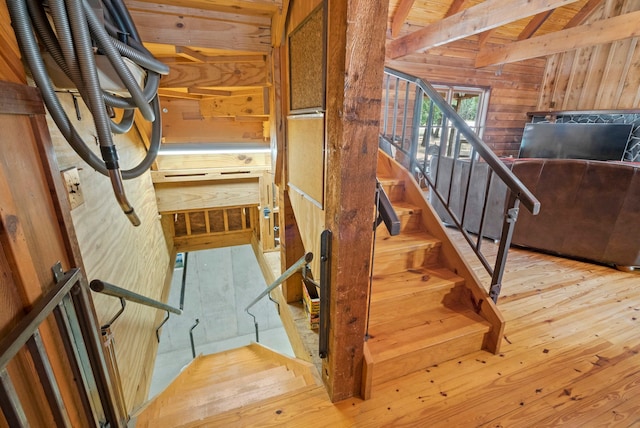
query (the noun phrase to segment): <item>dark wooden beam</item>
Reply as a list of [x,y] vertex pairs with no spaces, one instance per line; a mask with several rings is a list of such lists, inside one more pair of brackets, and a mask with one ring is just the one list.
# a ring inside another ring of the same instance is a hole
[[373,217],[372,205],[374,200],[384,59],[384,48],[388,0],[329,0],[327,4],[328,45],[326,77],[326,149],[325,226],[332,231],[333,237],[331,260],[331,275],[328,357],[323,360],[323,376],[332,401],[338,401],[360,394],[363,363],[364,336],[366,327]]
[[602,4],[603,0],[589,0],[573,18],[565,25],[564,29],[572,28],[580,25],[587,20],[595,10],[598,7]]
[[532,37],[533,35],[544,23],[555,10],[549,10],[535,15],[527,25],[521,32],[518,36],[517,40],[524,40]]

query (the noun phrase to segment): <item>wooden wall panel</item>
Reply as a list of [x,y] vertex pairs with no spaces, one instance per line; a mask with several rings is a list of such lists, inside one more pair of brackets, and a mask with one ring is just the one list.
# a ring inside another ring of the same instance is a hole
[[288,185],[295,187],[296,191],[305,195],[321,207],[323,206],[325,167],[325,158],[324,119],[323,115],[301,115],[297,116],[290,116],[287,120],[288,142]]
[[433,84],[461,85],[485,88],[490,89],[490,95],[484,141],[500,156],[517,155],[525,123],[528,121],[526,113],[535,109],[539,99],[546,61],[542,59],[527,60],[501,66],[493,66],[476,69],[474,64],[478,46],[477,41],[470,39],[455,42],[439,48],[435,48],[420,54],[412,54],[398,60],[387,60],[385,65],[422,78]]
[[233,117],[225,117],[228,115],[213,115],[209,105],[205,103],[204,115],[201,109],[201,100],[191,100],[162,97],[161,102],[163,113],[163,137],[165,143],[240,143],[244,142],[251,143],[260,143],[269,141],[269,135],[264,133],[263,118],[255,117],[254,121],[237,120]]
[[26,83],[26,78],[22,64],[20,60],[21,55],[11,26],[11,22],[5,1],[0,1],[0,46],[3,46],[0,50],[0,80],[16,83]]
[[[63,138],[51,120],[49,124],[60,169],[78,167],[84,203],[71,212],[88,279],[100,279],[154,299],[161,299],[170,258],[160,224],[153,185],[149,171],[135,179],[125,181],[124,185],[128,198],[142,222],[141,226],[133,227],[123,213],[113,197],[109,179],[96,172],[81,160]],[[157,311],[142,305],[132,303],[127,305],[125,312],[114,324],[112,328],[126,403],[129,411],[145,400],[150,382],[157,346],[155,334]],[[115,138],[122,168],[132,168],[144,155],[144,147],[137,133],[133,132]],[[88,111],[80,101],[82,121],[76,119],[71,96],[62,96],[62,102],[72,121],[85,141],[93,142],[95,131]],[[93,294],[100,322],[107,322],[121,306],[117,298]]]
[[171,212],[185,210],[191,210],[230,206],[260,205],[260,196],[259,179],[246,179],[244,180],[231,180],[172,183],[156,183],[156,194],[159,212]]
[[[544,83],[536,110],[554,110],[635,109],[640,107],[639,87],[640,81],[640,48],[637,38],[634,38],[558,54],[550,56],[545,72]],[[640,10],[640,3],[634,0],[609,0],[604,2],[600,8],[594,12],[587,22],[591,22],[635,11]]]

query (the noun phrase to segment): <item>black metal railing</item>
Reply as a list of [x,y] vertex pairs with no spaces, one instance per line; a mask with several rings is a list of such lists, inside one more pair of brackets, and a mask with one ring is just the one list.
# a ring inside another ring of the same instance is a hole
[[[499,295],[508,251],[521,202],[534,216],[540,211],[540,203],[533,195],[430,84],[419,78],[385,67],[385,73],[380,141],[380,147],[407,168],[419,182],[428,184],[430,200],[445,222],[457,227],[491,277],[489,294],[495,303]],[[494,264],[490,263],[482,250],[482,243],[490,203],[504,204],[502,228],[499,234],[499,245]],[[506,187],[506,200],[500,201],[491,200],[490,188],[497,186],[496,179]]]
[[50,361],[48,352],[40,335],[40,325],[51,316],[55,317],[56,332],[64,345],[62,351],[74,377],[81,401],[81,417],[87,425],[117,427],[126,425],[129,419],[121,396],[117,395],[119,385],[115,385],[108,367],[86,284],[79,269],[73,269],[64,274],[59,264],[54,267],[55,285],[36,302],[28,314],[20,320],[14,328],[0,340],[0,408],[9,426],[14,427],[33,426],[34,421],[30,421],[24,409],[22,399],[16,391],[7,366],[25,347],[29,353],[37,374],[37,380],[44,390],[47,402],[34,405],[50,408],[52,426],[72,426]]

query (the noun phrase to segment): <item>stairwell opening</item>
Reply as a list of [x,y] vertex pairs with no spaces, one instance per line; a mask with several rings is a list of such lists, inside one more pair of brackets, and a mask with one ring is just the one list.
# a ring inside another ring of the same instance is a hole
[[[190,252],[186,271],[183,314],[179,316],[172,316],[162,328],[149,395],[153,397],[169,385],[186,365],[192,361],[192,352],[189,331],[199,318],[200,324],[192,330],[196,354],[212,354],[247,345],[256,340],[253,319],[243,310],[267,285],[251,245],[237,246]],[[274,303],[264,297],[252,310],[260,325],[260,343],[285,355],[295,356]],[[168,303],[179,308],[182,285],[183,267],[177,267],[174,271]]]

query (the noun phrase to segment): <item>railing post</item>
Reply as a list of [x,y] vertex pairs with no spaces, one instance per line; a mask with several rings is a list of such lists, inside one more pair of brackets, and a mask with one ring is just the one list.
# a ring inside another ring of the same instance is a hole
[[503,275],[509,249],[515,225],[518,215],[520,202],[512,191],[508,191],[508,200],[507,209],[505,213],[501,237],[500,243],[497,255],[489,295],[496,304],[501,290]]
[[421,116],[423,104],[423,92],[419,86],[415,85],[415,95],[412,130],[411,141],[411,149],[410,174],[415,175],[417,164],[417,156],[419,140],[419,130],[421,123]]

